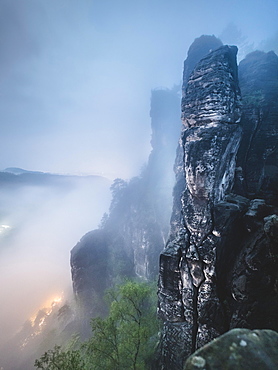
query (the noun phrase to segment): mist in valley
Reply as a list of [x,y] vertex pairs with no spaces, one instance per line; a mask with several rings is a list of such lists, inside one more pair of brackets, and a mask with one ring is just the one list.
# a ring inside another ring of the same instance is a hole
[[1,327],[1,344],[19,329],[24,322],[32,316],[41,308],[49,306],[54,299],[60,297],[64,299],[70,297],[71,287],[71,280],[69,264],[70,250],[83,234],[97,227],[104,212],[108,210],[110,199],[110,180],[99,177],[88,177],[60,178],[58,184],[16,184],[10,183],[2,188],[0,193],[1,211],[1,223],[2,227],[0,235],[1,244],[0,255],[0,266],[2,279],[1,288],[1,296],[4,303],[1,309],[0,323]]
[[111,197],[109,188],[114,178],[129,179],[139,174],[151,151],[150,98],[152,90],[158,87],[169,88],[181,85],[183,64],[188,48],[195,38],[203,34],[213,34],[221,39],[223,43],[236,44],[239,48],[239,60],[255,49],[278,51],[277,0],[267,0],[263,2],[245,1],[229,1],[145,0],[134,2],[127,0],[1,0],[0,5],[0,123],[0,170],[10,167],[66,175],[54,181],[21,183],[0,181],[0,293],[2,300],[0,315],[0,345],[5,345],[6,341],[18,332],[26,320],[35,315],[39,309],[50,304],[54,299],[63,296],[65,300],[71,297],[70,251],[85,233],[98,227],[104,212],[108,210]]

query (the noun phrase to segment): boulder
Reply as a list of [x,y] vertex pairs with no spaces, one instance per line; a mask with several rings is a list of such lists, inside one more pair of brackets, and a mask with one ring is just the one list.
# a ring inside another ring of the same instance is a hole
[[278,354],[277,350],[278,346],[278,333],[271,330],[259,330],[237,329],[233,329],[202,347],[189,357],[185,363],[184,370],[214,370],[218,369],[237,370],[252,370],[256,369],[265,370],[273,370],[278,368]]

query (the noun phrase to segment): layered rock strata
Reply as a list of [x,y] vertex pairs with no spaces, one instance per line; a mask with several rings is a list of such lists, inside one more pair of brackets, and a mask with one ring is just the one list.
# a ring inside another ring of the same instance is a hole
[[[234,194],[243,195],[248,204],[247,209],[242,215],[238,215],[233,227],[229,229],[230,236],[223,245],[221,254],[219,250],[219,291],[226,308],[226,315],[229,328],[242,327],[253,329],[257,328],[278,330],[278,295],[277,291],[278,277],[278,156],[278,56],[273,52],[266,53],[257,51],[250,54],[239,64],[239,81],[242,94],[242,114],[241,125],[243,129],[243,135],[237,158],[235,182],[233,190]],[[228,258],[234,262],[225,272],[224,261]],[[231,255],[236,244],[236,258]]]
[[[182,199],[182,222],[183,226],[174,240],[169,243],[161,255],[160,264],[159,303],[159,316],[167,322],[164,329],[164,338],[162,342],[166,344],[175,337],[174,332],[178,330],[184,333],[178,344],[185,354],[189,354],[208,341],[220,334],[219,328],[215,325],[213,318],[207,314],[209,303],[210,309],[214,316],[220,315],[219,301],[216,290],[215,282],[216,245],[218,234],[212,217],[214,205],[224,199],[225,193],[231,189],[235,166],[235,159],[241,136],[241,129],[238,123],[240,115],[239,91],[237,77],[236,55],[237,49],[233,47],[223,46],[210,54],[199,62],[189,79],[185,96],[182,103],[182,115],[183,123],[186,128],[183,132],[182,137],[184,156],[184,165],[185,187]],[[169,348],[165,351],[161,350],[165,356],[166,368],[173,365],[172,360],[168,365],[169,353]],[[176,351],[175,345],[170,345],[170,350]]]
[[[179,220],[172,229],[172,233],[160,258],[159,297],[158,314],[164,322],[161,341],[159,369],[182,369],[184,360],[198,348],[233,327],[266,328],[277,330],[277,285],[277,217],[275,213],[275,191],[273,185],[277,180],[276,171],[273,167],[271,181],[265,182],[258,192],[248,190],[251,179],[266,178],[265,172],[261,163],[252,162],[252,169],[248,163],[255,158],[273,158],[277,153],[277,123],[275,106],[268,107],[264,114],[271,116],[269,125],[265,120],[258,126],[247,113],[250,107],[241,103],[236,60],[236,47],[223,46],[211,52],[197,64],[188,81],[182,101],[182,118],[184,127],[182,133],[184,188],[181,197]],[[258,145],[258,141],[263,131],[271,139]],[[244,88],[243,102],[255,92]],[[253,137],[246,148],[246,138],[248,130],[252,132]],[[255,195],[260,196],[268,194],[268,199],[252,199]],[[173,212],[177,221],[177,206],[175,201]],[[247,120],[252,121],[250,129],[245,126]],[[247,165],[240,169],[239,160]],[[242,109],[244,113],[244,119],[240,122]],[[237,157],[239,146],[239,153],[246,153]],[[270,95],[275,96],[273,89]],[[243,141],[240,145],[243,132]]]
[[241,191],[243,195],[251,199],[257,197],[265,199],[268,203],[278,205],[277,191],[278,185],[277,179],[278,175],[278,153],[277,146],[278,128],[277,124],[278,118],[278,56],[273,52],[264,53],[259,50],[248,55],[239,65],[239,78],[243,101],[243,111],[242,120],[243,134],[242,143],[238,155],[237,165],[239,174],[244,180],[242,184],[242,189],[236,189],[237,193]]
[[[184,63],[183,77],[182,94],[182,99],[184,99],[186,95],[186,91],[188,80],[196,64],[211,51],[216,49],[222,46],[222,42],[214,36],[207,35],[203,35],[200,37],[195,39],[188,51],[188,55]],[[183,146],[182,139],[180,139],[178,145],[177,149],[177,153],[174,166],[174,170],[176,178],[176,182],[174,187],[173,196],[173,210],[171,218],[171,231],[170,235],[174,235],[181,226],[180,221],[180,215],[182,207],[181,204],[181,195],[184,189],[185,185],[185,180],[183,170]],[[186,128],[183,124],[180,131],[183,132]]]

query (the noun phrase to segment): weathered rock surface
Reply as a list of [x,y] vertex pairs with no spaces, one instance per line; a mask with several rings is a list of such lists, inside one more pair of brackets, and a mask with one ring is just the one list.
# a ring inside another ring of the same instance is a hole
[[[194,69],[197,63],[203,58],[211,51],[216,49],[222,46],[222,42],[214,36],[206,35],[202,35],[202,36],[194,40],[188,51],[187,57],[184,63],[183,77],[182,96],[182,102],[186,96],[186,91],[187,85],[190,75]],[[183,167],[184,169],[183,159],[184,153],[182,140],[180,138],[178,146],[174,169],[176,177],[176,182],[173,193],[173,208],[171,220],[171,234],[175,235],[178,230],[181,226],[181,211],[182,207],[181,200],[181,195],[184,189],[185,185],[185,181]],[[181,129],[182,133],[186,128],[183,124]]]
[[263,198],[269,203],[278,206],[277,192],[278,184],[277,180],[278,176],[278,151],[277,147],[278,135],[278,56],[273,52],[266,53],[257,51],[250,54],[239,64],[240,87],[242,92],[243,104],[243,113],[242,120],[243,134],[242,143],[239,151],[237,165],[241,178],[245,180],[242,183],[242,194],[250,198]]
[[[242,108],[243,112],[241,122],[243,130],[243,135],[237,158],[237,168],[233,192],[245,196],[249,201],[248,209],[236,220],[237,225],[230,226],[230,235],[223,245],[221,254],[219,251],[219,293],[226,309],[226,319],[229,324],[229,328],[239,327],[254,328],[266,328],[278,330],[278,295],[277,291],[278,273],[277,214],[278,184],[278,58],[274,53],[255,52],[248,55],[239,65],[239,79],[242,96]],[[226,269],[224,262],[229,257],[231,262],[230,268]],[[232,254],[229,250],[233,250],[233,245],[237,245],[236,253]]]
[[[270,329],[278,330],[278,311],[277,210],[276,206],[278,173],[276,169],[277,143],[277,105],[273,99],[278,92],[277,57],[271,53],[267,56],[259,54],[260,60],[255,63],[252,55],[249,73],[254,81],[249,83],[247,71],[243,72],[247,82],[242,81],[243,98],[241,103],[236,60],[236,47],[223,46],[211,52],[197,64],[188,81],[182,101],[182,118],[184,126],[181,136],[183,156],[179,153],[179,159],[184,159],[177,179],[180,186],[175,188],[172,233],[160,258],[159,293],[158,315],[164,321],[160,351],[161,356],[160,369],[182,369],[184,360],[197,349],[228,330],[237,327]],[[264,98],[259,100],[259,110],[264,112],[259,125],[257,124],[258,116],[252,107],[256,81],[255,71],[259,64],[263,64],[260,80],[273,73],[272,80],[265,89]],[[248,57],[242,66],[248,69]],[[255,190],[253,185],[257,182],[261,183]],[[241,121],[241,110],[244,114]],[[178,197],[182,200],[179,206]],[[248,116],[251,109],[253,114]]]
[[100,230],[95,230],[84,235],[71,252],[71,265],[73,286],[73,290],[79,301],[81,310],[81,316],[88,315],[88,317],[92,317],[96,315],[102,315],[106,313],[105,309],[105,305],[103,301],[103,293],[105,289],[107,289],[109,280],[107,277],[109,274],[108,265],[107,261],[109,256],[108,247],[108,236]]
[[[215,285],[216,274],[215,270],[217,234],[212,216],[214,204],[224,200],[225,194],[231,190],[235,166],[235,159],[241,136],[241,129],[238,123],[240,115],[239,91],[237,78],[236,51],[235,47],[224,46],[212,52],[198,63],[190,77],[187,86],[187,93],[182,103],[182,116],[184,124],[187,128],[182,134],[182,138],[184,154],[184,165],[185,187],[182,199],[183,228],[179,232],[178,236],[168,244],[161,255],[160,266],[159,303],[159,314],[162,319],[167,321],[167,332],[162,333],[165,337],[162,343],[162,348],[169,338],[171,343],[172,334],[170,328],[172,323],[180,322],[186,334],[182,336],[184,351],[188,355],[193,351],[221,333],[222,327],[215,323],[215,316],[221,316],[220,304]],[[168,361],[169,355],[169,349],[163,351],[163,360]],[[175,362],[165,368],[172,366],[179,368],[181,364]],[[198,106],[204,115],[204,121],[200,120],[203,115],[198,113]],[[170,351],[176,351],[175,346],[170,346]]]
[[241,115],[239,97],[239,91],[236,60],[237,48],[234,46],[224,46],[211,53],[210,53],[199,62],[191,74],[186,88],[186,92],[182,101],[182,120],[185,127],[189,127],[213,123],[238,123]]
[[183,96],[185,96],[185,92],[188,80],[197,63],[208,54],[213,50],[217,49],[223,45],[221,40],[212,35],[202,35],[194,40],[190,47],[189,46],[187,57],[184,63],[183,76]]
[[213,370],[217,369],[240,370],[252,370],[256,369],[265,370],[273,370],[278,368],[278,354],[277,350],[278,346],[278,336],[277,332],[270,330],[260,330],[234,329],[219,337],[195,352],[194,354],[189,357],[184,366],[184,370]]

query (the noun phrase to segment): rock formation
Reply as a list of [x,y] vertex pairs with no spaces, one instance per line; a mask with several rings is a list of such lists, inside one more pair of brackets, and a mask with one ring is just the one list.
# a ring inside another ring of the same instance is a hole
[[[219,48],[222,44],[222,42],[214,36],[204,35],[194,40],[192,44],[189,49],[187,58],[184,63],[183,77],[182,94],[183,98],[185,97],[188,80],[196,64],[212,50]],[[181,200],[181,195],[185,186],[185,180],[183,170],[183,146],[182,141],[180,138],[174,167],[176,178],[176,183],[174,187],[173,196],[173,210],[171,220],[171,234],[174,235],[180,226]],[[182,126],[181,131],[183,132],[186,126]]]
[[184,360],[197,349],[229,329],[236,327],[277,329],[278,298],[277,293],[277,235],[278,231],[277,200],[277,138],[278,60],[275,54],[255,53],[242,62],[239,70],[241,87],[243,95],[241,101],[236,60],[237,47],[221,46],[200,60],[188,79],[184,80],[184,92],[182,102],[182,117],[183,127],[181,136],[182,154],[178,151],[178,184],[175,188],[171,235],[160,258],[159,293],[158,313],[164,324],[161,337],[159,369],[182,369]]
[[[186,358],[197,349],[231,329],[237,328],[278,330],[278,268],[278,210],[278,160],[277,156],[278,120],[278,57],[272,52],[268,53],[256,52],[249,55],[237,66],[236,58],[237,50],[236,46],[223,46],[221,41],[212,36],[202,36],[192,44],[185,62],[182,103],[181,107],[182,127],[175,165],[176,179],[173,196],[173,207],[168,241],[160,256],[158,304],[158,313],[163,322],[160,346],[160,357],[155,366],[156,369],[182,369]],[[117,178],[111,187],[113,197],[109,215],[105,215],[99,228],[86,234],[71,252],[72,275],[74,292],[83,310],[82,319],[104,314],[103,294],[106,288],[125,277],[139,276],[144,279],[154,279],[158,269],[157,261],[168,234],[171,203],[172,166],[179,125],[179,98],[175,90],[154,90],[152,94],[151,114],[152,122],[152,151],[147,165],[140,176],[127,182]]]
[[131,179],[128,183],[121,179],[116,179],[111,187],[113,197],[110,208],[109,215],[105,215],[99,229],[90,232],[84,236],[71,252],[71,261],[73,289],[82,309],[82,315],[89,318],[99,315],[105,314],[103,296],[105,289],[124,278],[138,276],[144,279],[152,280],[157,279],[159,255],[163,248],[169,232],[169,225],[172,203],[172,190],[174,182],[173,165],[180,127],[180,99],[177,87],[172,90],[152,90],[150,117],[151,115],[152,135],[151,143],[153,148],[146,166],[139,177]]
[[278,341],[278,333],[271,330],[259,330],[237,329],[233,329],[203,347],[190,356],[186,362],[183,370],[216,369],[225,369],[248,370],[260,369],[261,370],[272,370],[278,368],[278,355],[277,351]]
[[242,143],[238,155],[238,161],[237,166],[244,174],[244,180],[242,194],[250,199],[259,197],[265,199],[268,203],[278,205],[277,192],[277,184],[278,159],[277,144],[278,86],[277,55],[273,52],[266,53],[257,51],[248,55],[239,65],[239,77],[243,103],[243,111],[242,122],[243,132]]

